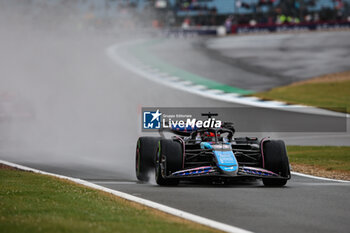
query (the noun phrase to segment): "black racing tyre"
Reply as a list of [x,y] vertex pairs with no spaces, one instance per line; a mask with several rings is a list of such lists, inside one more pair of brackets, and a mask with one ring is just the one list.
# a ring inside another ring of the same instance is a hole
[[150,174],[153,170],[155,165],[155,155],[157,150],[158,142],[160,139],[160,137],[140,137],[137,142],[136,151],[136,165],[135,163],[136,173],[137,179],[140,181],[147,182],[150,178]]
[[169,139],[161,139],[158,143],[157,155],[156,156],[155,178],[158,185],[165,186],[173,186],[178,184],[180,180],[171,178],[165,178],[172,173],[182,169],[183,161],[183,150],[182,146],[180,142]]
[[[290,174],[289,162],[285,145],[284,141],[280,140],[270,140],[263,143],[263,148],[265,168],[266,169],[280,175],[280,176],[288,178]],[[263,182],[265,186],[283,186],[287,183],[287,179],[269,178],[263,178]]]

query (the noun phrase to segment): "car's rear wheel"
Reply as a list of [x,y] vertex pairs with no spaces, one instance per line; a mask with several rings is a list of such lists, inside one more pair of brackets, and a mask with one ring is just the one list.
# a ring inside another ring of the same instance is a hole
[[158,146],[156,158],[155,178],[157,184],[163,186],[171,186],[179,184],[179,179],[170,178],[166,178],[172,173],[182,169],[183,157],[183,151],[181,143],[177,141],[166,139],[162,139],[158,142]]
[[[283,141],[281,140],[270,140],[263,143],[263,148],[265,169],[266,169],[275,173],[283,177],[287,178],[291,175],[290,174],[289,162],[285,145]],[[273,178],[263,178],[263,182],[265,186],[283,186],[287,183],[287,179]]]
[[157,150],[158,142],[160,139],[160,137],[140,137],[137,142],[136,153],[136,175],[138,180],[141,181],[145,182],[149,181],[150,177],[150,172],[151,174],[153,170],[155,165],[155,155]]

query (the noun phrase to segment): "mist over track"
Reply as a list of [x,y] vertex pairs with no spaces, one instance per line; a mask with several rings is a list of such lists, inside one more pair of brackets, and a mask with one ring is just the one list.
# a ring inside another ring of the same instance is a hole
[[[1,16],[0,25],[2,33],[0,41],[0,99],[1,103],[0,138],[0,158],[6,160],[60,174],[87,179],[106,186],[219,221],[257,232],[345,232],[350,228],[348,220],[350,203],[348,197],[350,185],[294,176],[285,189],[263,188],[260,183],[242,183],[232,186],[215,185],[211,186],[200,186],[187,184],[174,188],[165,188],[150,184],[137,184],[134,172],[134,158],[136,139],[141,136],[140,113],[140,106],[197,107],[232,107],[237,105],[217,101],[166,87],[137,76],[110,60],[105,54],[105,49],[112,44],[148,36],[125,30],[104,30],[79,27],[81,18],[71,17],[66,23],[64,15],[58,15],[52,18],[53,22],[60,22],[60,27],[54,27],[55,23],[45,24],[46,17],[41,18],[40,25],[36,19],[29,20],[23,11],[10,12],[8,8]],[[155,53],[173,65],[183,68],[193,60],[193,67],[200,63],[207,64],[199,69],[195,68],[190,71],[222,80],[229,80],[232,69],[236,69],[235,77],[241,77],[239,69],[229,68],[228,64],[203,54],[193,45],[191,40],[176,40],[172,39],[154,49]],[[317,145],[349,145],[349,133],[273,133],[272,136],[284,139],[288,144]],[[260,133],[256,136],[267,136],[272,134]],[[286,123],[289,116],[283,113]],[[277,111],[275,117],[280,118]],[[221,70],[215,70],[219,65]]]

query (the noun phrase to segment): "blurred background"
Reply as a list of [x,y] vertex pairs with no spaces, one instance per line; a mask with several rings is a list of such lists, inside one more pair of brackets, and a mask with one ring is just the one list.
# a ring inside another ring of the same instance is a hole
[[2,5],[22,7],[22,13],[28,15],[32,15],[33,20],[39,14],[46,14],[52,17],[63,12],[58,13],[60,9],[65,10],[69,17],[78,17],[82,19],[79,26],[102,27],[110,26],[117,27],[149,27],[151,26],[160,28],[169,27],[180,27],[187,28],[191,26],[212,26],[225,25],[228,32],[232,33],[236,33],[238,28],[245,26],[258,29],[266,26],[271,31],[275,31],[277,26],[282,25],[292,25],[301,27],[303,26],[314,30],[319,24],[346,25],[350,20],[350,1],[346,0],[228,0],[74,0],[70,1],[64,0],[37,0],[19,1],[21,0],[10,1],[2,0]]

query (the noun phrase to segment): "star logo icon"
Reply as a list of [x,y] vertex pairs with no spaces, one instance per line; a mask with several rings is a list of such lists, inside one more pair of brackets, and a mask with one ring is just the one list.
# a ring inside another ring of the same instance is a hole
[[156,111],[144,111],[143,114],[143,128],[146,129],[160,129],[161,127],[161,119],[162,113],[161,113],[158,108]]
[[159,112],[159,110],[158,108],[156,112],[151,114],[152,116],[151,122],[153,122],[155,120],[159,121],[159,117],[163,114]]

